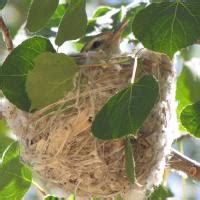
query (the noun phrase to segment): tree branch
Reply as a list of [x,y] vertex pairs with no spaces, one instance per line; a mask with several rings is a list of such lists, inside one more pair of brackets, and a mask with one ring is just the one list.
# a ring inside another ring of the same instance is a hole
[[200,181],[200,163],[197,163],[199,162],[193,160],[182,154],[176,150],[175,149],[171,149],[171,157],[169,161],[168,162],[168,166],[172,169],[176,170],[177,171],[181,171],[185,173],[188,176],[194,179],[195,180]]
[[2,17],[1,15],[0,18],[0,29],[2,33],[4,41],[6,45],[8,51],[11,52],[13,49],[13,44],[12,39],[10,35],[9,31],[5,23],[4,22],[3,18]]

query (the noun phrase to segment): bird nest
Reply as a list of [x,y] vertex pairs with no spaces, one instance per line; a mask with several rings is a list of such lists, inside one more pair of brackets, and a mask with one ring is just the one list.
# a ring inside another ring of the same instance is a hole
[[136,164],[136,169],[137,184],[132,188],[126,176],[124,152],[124,143],[123,139],[119,139],[110,141],[103,141],[95,138],[92,134],[90,128],[95,115],[102,107],[108,99],[118,91],[126,87],[130,82],[132,70],[132,66],[125,66],[120,69],[115,65],[107,67],[82,67],[74,80],[75,89],[71,92],[67,93],[63,99],[32,114],[21,111],[9,103],[5,103],[3,113],[17,137],[22,146],[21,155],[22,160],[26,163],[43,178],[61,188],[67,192],[73,192],[82,199],[93,196],[98,197],[102,197],[108,199],[115,196],[120,195],[128,200],[131,191],[144,193],[145,189],[149,189],[154,185],[158,185],[162,178],[163,172],[174,136],[175,113],[174,86],[175,82],[173,69],[169,60],[165,55],[148,51],[144,51],[140,57],[136,78],[138,78],[146,74],[152,74],[158,79],[159,85],[159,97],[153,109],[138,132],[138,137],[131,140],[134,152],[134,156]]

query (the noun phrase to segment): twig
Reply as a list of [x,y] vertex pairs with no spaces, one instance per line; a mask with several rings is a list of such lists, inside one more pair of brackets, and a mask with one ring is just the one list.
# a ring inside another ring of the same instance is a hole
[[171,152],[171,157],[169,161],[168,160],[168,165],[170,168],[175,170],[184,172],[186,175],[198,181],[200,181],[200,163],[191,159],[177,151],[178,150],[172,149]]
[[11,52],[13,49],[13,43],[8,29],[5,23],[4,22],[3,18],[2,17],[1,15],[0,18],[0,30],[2,33],[4,41],[6,45],[8,51]]
[[39,184],[32,180],[32,184],[39,190],[37,191],[41,191],[40,192],[43,196],[47,196],[47,194],[44,190]]

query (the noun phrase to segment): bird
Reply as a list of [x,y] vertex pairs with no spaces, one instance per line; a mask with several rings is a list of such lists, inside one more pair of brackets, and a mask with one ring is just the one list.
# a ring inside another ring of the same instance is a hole
[[98,51],[102,51],[108,56],[119,54],[121,53],[120,47],[121,35],[123,31],[124,31],[128,24],[128,20],[124,20],[116,30],[112,31],[104,32],[100,34],[97,35],[87,43],[84,46],[81,51],[82,52]]

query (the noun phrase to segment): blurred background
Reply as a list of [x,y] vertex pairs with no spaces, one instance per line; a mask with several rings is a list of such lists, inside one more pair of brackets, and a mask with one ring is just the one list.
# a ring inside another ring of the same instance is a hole
[[[19,44],[22,40],[23,41],[26,37],[23,32],[23,26],[26,19],[27,12],[30,4],[30,0],[9,0],[5,8],[1,12],[5,22],[9,28],[15,45]],[[167,180],[167,184],[171,190],[174,195],[173,199],[178,200],[200,200],[200,183],[194,181],[182,174],[178,174],[170,171]],[[177,70],[177,73],[179,73],[183,65],[192,66],[197,68],[200,67],[200,45],[193,45],[176,54],[174,58],[174,64]],[[200,162],[200,141],[196,139],[190,138],[186,138],[179,142],[175,142],[173,146],[177,149],[181,151],[189,157],[199,162]],[[118,7],[122,5],[126,5],[130,3],[134,3],[143,2],[148,3],[148,0],[144,1],[134,0],[87,0],[87,9],[88,17],[90,17],[96,8],[101,5]],[[3,149],[14,139],[12,134],[4,121],[0,121],[0,157]],[[42,199],[41,193],[37,190],[34,184],[24,198],[26,200],[38,200]],[[1,35],[0,36],[0,64],[3,62],[8,52],[7,51]],[[55,188],[55,190],[51,190],[50,193],[55,194],[62,194],[62,192]],[[45,188],[47,187],[41,183]],[[198,70],[196,71],[200,74]]]

